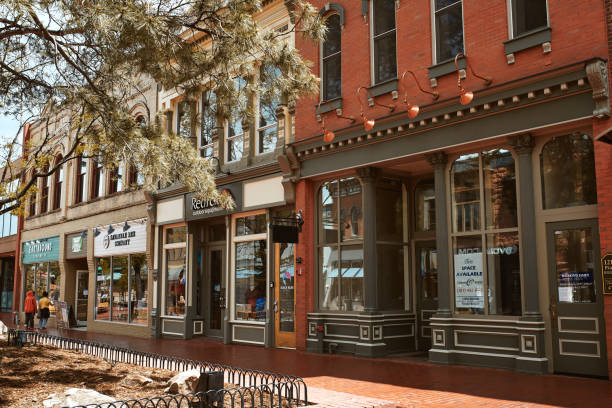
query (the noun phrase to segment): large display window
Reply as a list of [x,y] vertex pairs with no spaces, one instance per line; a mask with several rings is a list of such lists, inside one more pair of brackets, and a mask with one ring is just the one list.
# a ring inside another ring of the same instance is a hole
[[51,261],[47,262],[41,262],[24,265],[25,272],[24,295],[31,289],[39,300],[42,296],[43,292],[48,292],[48,296],[51,301],[50,308],[51,315],[55,315],[55,305],[60,299],[60,292],[61,272],[57,261]]
[[458,313],[504,315],[521,315],[521,279],[517,207],[517,190],[515,161],[510,151],[505,149],[494,149],[488,151],[460,156],[453,164],[451,170],[451,197],[453,269],[455,296],[455,309]]
[[165,315],[183,317],[185,314],[187,278],[186,260],[187,242],[187,226],[179,226],[167,227],[164,231],[164,252],[166,273],[165,304]]

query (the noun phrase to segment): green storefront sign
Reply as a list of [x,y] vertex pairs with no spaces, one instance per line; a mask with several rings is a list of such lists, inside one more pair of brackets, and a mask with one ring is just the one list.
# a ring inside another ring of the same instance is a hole
[[59,258],[59,249],[60,243],[59,236],[54,237],[25,241],[22,248],[23,252],[23,264],[48,261],[57,261]]

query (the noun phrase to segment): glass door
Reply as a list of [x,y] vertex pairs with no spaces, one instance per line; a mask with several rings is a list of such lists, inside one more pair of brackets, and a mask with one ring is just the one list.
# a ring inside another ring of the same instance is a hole
[[89,271],[76,271],[77,278],[76,291],[75,313],[78,326],[86,326],[87,322],[88,306],[88,289]]
[[207,286],[205,300],[207,307],[206,315],[205,319],[206,323],[206,335],[210,337],[222,337],[223,333],[223,308],[225,307],[223,277],[224,251],[224,247],[212,247],[208,249],[208,258],[206,262],[208,275],[205,281]]
[[418,336],[418,349],[425,352],[431,348],[431,325],[430,327],[431,316],[437,311],[438,305],[438,274],[436,246],[435,241],[429,241],[425,242],[416,242],[415,247],[417,306]]
[[288,243],[277,243],[275,246],[275,293],[274,310],[275,316],[275,347],[295,348],[296,344],[295,333],[295,269],[294,244]]
[[608,377],[606,348],[605,325],[603,318],[603,308],[600,254],[597,219],[552,223],[547,224],[547,234],[550,292],[550,312],[554,356],[554,371],[561,373]]

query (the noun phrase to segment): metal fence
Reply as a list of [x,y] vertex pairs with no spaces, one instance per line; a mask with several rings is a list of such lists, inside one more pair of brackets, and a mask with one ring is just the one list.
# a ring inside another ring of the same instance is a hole
[[158,407],[171,408],[196,407],[200,408],[215,407],[235,408],[276,407],[296,407],[308,405],[306,385],[303,378],[257,370],[239,368],[231,366],[175,357],[154,353],[133,350],[102,343],[51,335],[34,331],[8,329],[8,345],[45,344],[68,350],[73,350],[101,358],[112,363],[120,362],[146,367],[178,371],[197,369],[201,372],[223,372],[224,381],[237,387],[188,394],[168,395],[144,399],[120,401],[98,405],[88,405],[87,408],[141,408]]

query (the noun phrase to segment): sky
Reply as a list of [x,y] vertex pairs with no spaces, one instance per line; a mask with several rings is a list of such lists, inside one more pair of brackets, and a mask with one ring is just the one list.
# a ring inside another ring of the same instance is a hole
[[19,127],[19,122],[10,117],[4,116],[0,110],[0,143],[7,143],[12,140],[16,133]]

